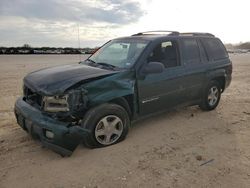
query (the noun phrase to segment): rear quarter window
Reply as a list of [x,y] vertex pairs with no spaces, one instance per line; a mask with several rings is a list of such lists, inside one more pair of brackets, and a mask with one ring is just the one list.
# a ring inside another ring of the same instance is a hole
[[209,60],[218,60],[228,58],[228,55],[224,46],[220,40],[215,38],[209,38],[205,39],[201,39],[203,46],[204,46],[209,58]]

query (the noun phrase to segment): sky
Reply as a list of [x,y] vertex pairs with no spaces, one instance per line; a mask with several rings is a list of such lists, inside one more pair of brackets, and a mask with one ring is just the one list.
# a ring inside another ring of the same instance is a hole
[[21,46],[24,44],[28,44],[34,47],[48,46],[63,47],[79,47],[78,32],[79,30],[80,47],[92,47],[99,46],[111,39],[124,36],[128,36],[142,31],[161,30],[175,30],[181,32],[209,32],[214,34],[218,37],[225,43],[237,43],[250,41],[250,33],[249,14],[250,0],[0,0],[0,46]]

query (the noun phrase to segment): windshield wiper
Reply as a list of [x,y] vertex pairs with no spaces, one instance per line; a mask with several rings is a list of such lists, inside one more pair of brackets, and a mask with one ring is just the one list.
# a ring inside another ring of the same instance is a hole
[[96,64],[100,65],[105,66],[113,69],[117,67],[115,66],[107,63],[103,63],[101,62]]
[[88,65],[96,67],[99,66],[98,63],[97,64],[94,60],[90,59],[86,59],[85,61],[89,61]]
[[96,62],[91,59],[86,59],[86,61],[89,61],[94,64],[98,64]]
[[117,69],[119,67],[110,64],[101,62],[99,63],[96,62],[91,59],[86,59],[87,62],[88,60],[91,64],[92,65],[96,67],[99,66],[105,67],[113,70]]

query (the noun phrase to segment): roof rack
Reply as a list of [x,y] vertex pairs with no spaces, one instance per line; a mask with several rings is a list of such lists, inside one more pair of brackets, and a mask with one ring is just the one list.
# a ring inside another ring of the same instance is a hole
[[214,37],[216,36],[210,33],[194,32],[187,32],[181,33],[177,31],[173,31],[161,30],[157,30],[155,31],[150,31],[140,32],[136,34],[131,35],[134,36],[146,35],[155,34],[164,34],[174,36],[207,36]]
[[179,33],[180,36],[208,36],[215,37],[213,34],[209,33],[194,32],[188,32],[184,33]]
[[167,35],[177,35],[180,33],[177,31],[173,31],[161,30],[157,30],[155,31],[150,31],[140,32],[136,34],[131,35],[133,36],[137,36],[149,34],[157,34],[166,33],[170,33]]

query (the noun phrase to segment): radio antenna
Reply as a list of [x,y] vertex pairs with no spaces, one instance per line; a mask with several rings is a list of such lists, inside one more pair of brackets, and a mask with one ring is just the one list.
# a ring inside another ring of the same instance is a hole
[[79,60],[81,63],[81,53],[80,48],[81,44],[80,46],[80,41],[79,28],[79,23],[77,24],[78,30],[78,44],[79,56]]

